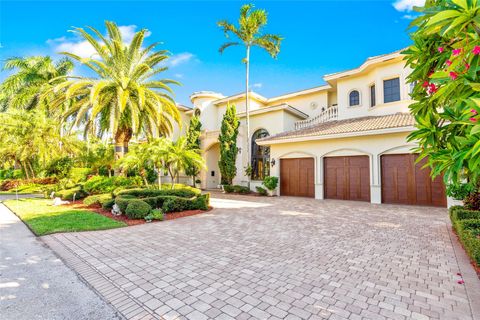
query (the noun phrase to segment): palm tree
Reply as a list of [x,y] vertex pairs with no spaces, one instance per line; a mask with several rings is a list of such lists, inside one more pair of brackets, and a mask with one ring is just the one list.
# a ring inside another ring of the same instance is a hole
[[17,109],[31,110],[40,106],[48,107],[49,102],[54,98],[52,94],[43,95],[49,88],[65,80],[59,77],[68,75],[73,69],[74,65],[70,60],[66,58],[55,62],[48,56],[35,56],[22,58],[18,57],[9,58],[5,62],[2,70],[14,71],[14,73],[5,79],[0,86],[0,111],[4,111],[10,108]]
[[126,155],[117,162],[117,166],[123,170],[138,170],[139,174],[142,178],[146,187],[150,187],[147,178],[147,172],[146,168],[148,167],[150,161],[149,156],[149,145],[144,143],[142,144],[138,144],[133,147]]
[[80,77],[68,77],[68,81],[57,86],[54,91],[62,93],[56,101],[56,106],[61,106],[66,100],[68,107],[64,114],[64,118],[74,117],[72,128],[84,123],[86,132],[97,132],[100,136],[106,132],[112,133],[115,143],[115,158],[121,158],[128,150],[128,144],[132,136],[143,134],[150,136],[167,135],[173,130],[172,120],[180,124],[180,115],[173,98],[169,95],[173,93],[170,84],[179,84],[175,81],[166,79],[156,79],[156,76],[167,69],[164,64],[169,54],[164,50],[153,52],[159,43],[155,43],[144,48],[143,45],[146,29],[137,32],[129,44],[124,43],[120,30],[115,23],[106,21],[106,26],[108,33],[108,38],[95,29],[89,26],[90,33],[79,27],[75,31],[93,46],[96,54],[87,59],[68,52],[62,52],[66,55],[90,68],[97,76],[96,78]]
[[148,148],[149,158],[152,162],[156,170],[157,174],[157,181],[159,190],[163,189],[162,188],[162,179],[161,179],[163,171],[166,169],[166,163],[168,156],[168,146],[172,142],[165,138],[158,138],[154,139],[148,143]]
[[[243,45],[246,50],[246,56],[243,60],[246,66],[246,89],[245,93],[246,99],[246,111],[247,161],[250,161],[250,154],[251,150],[250,137],[249,106],[249,77],[250,51],[251,47],[259,47],[267,51],[275,59],[280,51],[280,44],[283,39],[281,36],[273,34],[263,34],[262,30],[267,23],[267,15],[266,11],[261,9],[253,10],[253,4],[245,4],[240,9],[240,15],[238,27],[224,20],[218,22],[218,26],[222,28],[225,34],[226,38],[229,38],[231,33],[237,37],[238,41],[225,43],[220,47],[219,52],[222,53],[228,47],[239,45]],[[248,182],[250,185],[250,175],[248,175]]]
[[189,150],[187,147],[187,141],[185,137],[180,137],[177,141],[173,142],[170,140],[168,140],[166,148],[166,154],[165,165],[170,175],[171,179],[172,189],[174,188],[175,180],[178,178],[180,171],[185,171],[188,167],[194,166],[200,168],[205,168],[205,161],[201,155],[194,150]]

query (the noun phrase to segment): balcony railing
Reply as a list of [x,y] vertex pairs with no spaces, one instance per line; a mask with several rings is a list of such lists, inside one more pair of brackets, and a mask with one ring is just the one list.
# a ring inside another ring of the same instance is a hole
[[329,107],[318,115],[312,118],[304,120],[298,121],[295,124],[295,130],[303,129],[311,126],[330,121],[335,120],[338,118],[338,107],[339,106],[335,105]]

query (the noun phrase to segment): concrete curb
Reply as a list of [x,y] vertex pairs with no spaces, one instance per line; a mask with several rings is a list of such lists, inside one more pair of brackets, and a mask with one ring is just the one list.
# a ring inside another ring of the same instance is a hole
[[467,255],[459,241],[456,235],[453,231],[452,226],[449,219],[446,225],[455,254],[457,261],[464,283],[465,288],[469,302],[473,319],[476,320],[480,320],[480,280],[477,274],[471,264],[470,259]]

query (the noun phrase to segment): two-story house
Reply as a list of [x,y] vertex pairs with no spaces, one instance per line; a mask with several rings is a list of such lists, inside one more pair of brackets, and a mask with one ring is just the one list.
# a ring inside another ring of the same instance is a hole
[[240,94],[226,97],[218,93],[204,91],[191,94],[193,108],[182,110],[185,121],[194,113],[199,114],[203,127],[202,146],[208,169],[201,173],[202,188],[217,188],[220,182],[218,137],[222,118],[228,103],[235,104],[241,121],[238,142],[240,150],[237,160],[237,176],[233,183],[246,185],[245,168],[249,163],[253,168],[251,188],[255,189],[266,175],[278,176],[280,180],[279,195],[311,197],[318,199],[337,199],[367,201],[374,203],[395,203],[446,206],[445,189],[441,179],[431,180],[428,169],[421,169],[422,164],[415,164],[415,155],[411,153],[416,144],[407,141],[408,134],[414,130],[414,119],[409,112],[411,86],[405,82],[410,71],[405,66],[400,51],[370,58],[357,68],[324,76],[325,85],[270,98],[251,92],[250,109],[251,157],[247,159],[245,115],[245,94]]

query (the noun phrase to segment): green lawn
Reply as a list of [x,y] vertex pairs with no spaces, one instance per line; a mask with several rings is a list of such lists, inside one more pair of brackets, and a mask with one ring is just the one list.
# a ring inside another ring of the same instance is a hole
[[91,230],[102,230],[126,226],[126,224],[106,217],[91,211],[86,210],[69,206],[51,206],[52,199],[20,199],[18,200],[10,200],[4,201],[4,204],[14,212],[33,230],[36,235],[43,235],[60,232],[86,231]]

